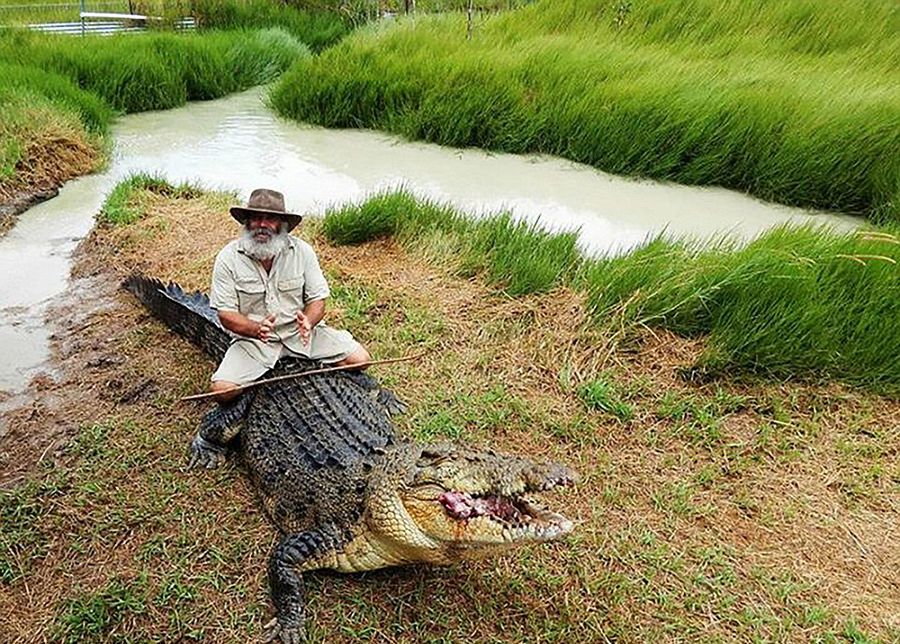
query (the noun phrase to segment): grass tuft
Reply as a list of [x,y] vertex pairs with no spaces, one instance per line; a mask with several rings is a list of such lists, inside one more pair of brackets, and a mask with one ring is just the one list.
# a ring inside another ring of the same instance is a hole
[[484,272],[489,280],[512,296],[549,291],[571,277],[580,260],[576,245],[577,233],[554,234],[543,231],[537,225],[517,220],[507,213],[493,214],[473,222],[451,208],[428,200],[420,200],[408,192],[401,190],[376,195],[361,204],[331,210],[326,214],[323,231],[329,240],[337,244],[357,244],[376,239],[395,236],[402,240],[440,239],[441,254],[446,258],[453,256],[460,274],[467,275]]
[[578,397],[588,409],[599,411],[609,414],[624,422],[631,420],[634,415],[634,410],[628,403],[622,400],[616,386],[604,376],[580,385],[577,391]]
[[111,225],[120,226],[131,224],[139,219],[145,211],[142,205],[137,200],[140,191],[147,191],[157,195],[182,199],[190,199],[198,197],[205,193],[200,188],[187,182],[174,186],[159,174],[136,173],[117,184],[106,198],[97,217],[98,222]]
[[33,563],[46,555],[49,548],[47,537],[41,528],[41,520],[50,510],[49,500],[61,489],[62,483],[61,479],[42,482],[31,481],[20,487],[9,489],[0,489],[0,584],[11,584],[31,573]]
[[140,615],[147,610],[146,589],[146,579],[130,581],[115,577],[96,592],[85,592],[66,601],[58,614],[55,624],[55,638],[59,641],[73,644],[89,640],[96,640],[104,636],[109,636],[114,628],[128,616]]

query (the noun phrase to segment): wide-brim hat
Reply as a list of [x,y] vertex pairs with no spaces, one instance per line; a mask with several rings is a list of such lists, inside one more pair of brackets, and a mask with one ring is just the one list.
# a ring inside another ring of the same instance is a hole
[[230,208],[231,215],[242,224],[246,224],[247,219],[254,213],[271,214],[277,215],[287,223],[287,230],[289,231],[296,227],[302,220],[302,215],[285,212],[284,198],[283,194],[277,191],[266,189],[256,189],[251,194],[246,206],[234,206]]

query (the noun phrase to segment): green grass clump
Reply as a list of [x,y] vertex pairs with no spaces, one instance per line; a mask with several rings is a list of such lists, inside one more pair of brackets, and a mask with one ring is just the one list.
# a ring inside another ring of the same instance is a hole
[[867,231],[851,234],[835,234],[820,229],[779,227],[739,250],[726,243],[710,248],[656,239],[629,255],[597,261],[588,266],[585,273],[590,307],[599,318],[613,316],[624,323],[660,326],[686,334],[709,334],[709,345],[700,363],[703,369],[759,372],[780,377],[817,373],[845,381],[897,387],[900,380],[900,312],[900,239],[895,233]]
[[292,36],[277,30],[223,32],[208,34],[176,34],[156,33],[84,38],[63,38],[23,32],[14,32],[0,42],[0,61],[48,70],[69,78],[82,88],[96,94],[117,110],[128,112],[173,108],[190,100],[206,100],[270,81],[293,61],[308,54],[308,49]]
[[483,272],[492,283],[497,284],[511,296],[548,291],[563,283],[579,261],[575,233],[552,234],[541,230],[537,225],[513,219],[508,213],[495,214],[473,222],[451,208],[425,200],[418,200],[406,191],[377,195],[361,204],[330,211],[325,218],[324,232],[331,241],[340,244],[355,244],[381,237],[395,236],[402,240],[427,239],[454,255],[458,271],[465,276]]
[[89,92],[80,89],[69,78],[27,66],[0,62],[0,182],[16,178],[16,168],[21,163],[30,163],[35,160],[28,158],[44,141],[82,141],[97,148],[102,147],[102,136],[112,119],[114,112],[104,101]]
[[634,414],[633,408],[621,398],[616,386],[604,376],[580,385],[577,392],[579,398],[588,409],[599,411],[609,414],[622,421],[630,421]]
[[301,61],[285,74],[270,96],[275,109],[288,117],[336,127],[373,127],[449,145],[556,154],[612,172],[697,184],[721,185],[785,203],[864,214],[877,220],[900,219],[900,70],[899,17],[891,0],[855,3],[788,1],[689,0],[610,3],[603,0],[543,1],[484,20],[471,40],[465,38],[465,19],[461,14],[399,21],[394,26],[374,25],[356,32],[315,59]]
[[471,236],[466,236],[464,243],[466,250],[462,265],[462,274],[484,273],[490,282],[503,285],[504,291],[513,296],[548,291],[563,283],[580,259],[576,245],[577,233],[552,234],[542,230],[538,225],[515,220],[507,212],[476,222]]
[[197,18],[199,29],[271,28],[276,27],[284,30],[305,43],[314,51],[319,51],[335,43],[349,32],[348,26],[338,13],[323,11],[306,11],[286,3],[269,0],[230,0],[224,2],[220,0],[194,0],[190,4],[190,13]]
[[62,139],[83,141],[99,145],[99,139],[84,130],[78,114],[67,107],[29,90],[11,90],[4,88],[0,90],[0,182],[12,181],[18,177],[17,168],[22,164],[28,164],[36,161],[34,148],[45,142],[58,142]]
[[[45,71],[26,64],[12,64],[0,62],[0,94],[9,101],[19,97],[25,97],[29,100],[45,100],[55,105],[64,112],[74,113],[89,131],[96,134],[101,134],[105,132],[114,115],[113,109],[99,97],[78,87],[76,83],[61,74]],[[7,115],[4,110],[0,119]],[[36,99],[37,95],[44,98]]]
[[0,490],[0,584],[11,584],[31,572],[33,562],[45,556],[48,550],[48,539],[42,527],[43,517],[50,512],[52,499],[60,494],[64,486],[64,477],[58,476],[40,482],[30,481],[19,487]]
[[54,636],[59,641],[73,644],[110,635],[111,630],[125,618],[143,614],[147,609],[146,578],[130,582],[116,576],[100,589],[94,592],[86,592],[68,600],[64,605],[54,624]]
[[[59,75],[38,70],[34,68],[0,63],[0,201],[16,193],[17,189],[32,182],[47,188],[47,173],[78,174],[95,169],[100,161],[105,139],[103,135],[114,113],[100,98],[77,88],[70,80]],[[54,168],[53,158],[58,155],[64,159],[61,169]]]
[[203,190],[189,183],[174,185],[159,175],[143,173],[137,173],[130,176],[116,185],[106,198],[97,217],[98,222],[106,224],[120,226],[129,224],[138,220],[144,211],[137,199],[139,192],[144,191],[175,198],[191,199],[204,194]]
[[900,286],[900,229],[888,228],[841,234],[817,227],[777,227],[743,248],[726,239],[705,246],[656,238],[624,256],[586,260],[578,254],[575,233],[548,233],[503,214],[473,220],[457,210],[400,192],[380,194],[365,202],[328,212],[322,229],[333,243],[359,243],[373,238],[393,236],[409,247],[451,263],[461,274],[481,273],[511,296],[544,292],[563,285],[585,291],[588,308],[598,323],[628,329],[646,326],[666,328],[688,336],[708,336],[708,347],[696,368],[706,372],[734,371],[786,378],[820,376],[893,391],[900,386]]

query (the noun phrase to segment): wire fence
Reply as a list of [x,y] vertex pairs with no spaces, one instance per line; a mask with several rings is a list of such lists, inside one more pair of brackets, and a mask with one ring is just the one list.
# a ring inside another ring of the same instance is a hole
[[0,24],[14,26],[58,22],[79,22],[82,11],[101,13],[107,13],[130,14],[134,13],[132,3],[127,0],[96,0],[83,2],[23,3],[0,3]]
[[20,3],[4,3],[0,0],[0,28],[12,28],[23,27],[48,33],[76,35],[105,35],[144,31],[149,27],[182,30],[192,30],[196,28],[196,21],[193,17],[169,16],[164,19],[155,15],[154,8],[135,0],[101,0],[72,2]]
[[[149,28],[166,28],[178,30],[192,30],[207,19],[202,2],[197,6],[193,0],[92,0],[61,2],[23,2],[19,0],[0,0],[0,28],[23,27],[46,32],[64,34],[106,34],[139,31]],[[529,5],[533,0],[287,0],[285,4],[306,10],[335,11],[346,5],[358,13],[352,23],[359,24],[383,18],[390,18],[409,13],[423,14],[451,12],[464,12],[467,16],[467,36],[493,13]],[[241,0],[223,0],[222,4],[242,4]],[[259,0],[245,0],[250,6]],[[200,6],[199,18],[195,12]]]

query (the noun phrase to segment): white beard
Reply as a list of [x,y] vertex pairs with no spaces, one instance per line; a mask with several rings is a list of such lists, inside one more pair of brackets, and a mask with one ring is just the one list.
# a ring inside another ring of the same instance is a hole
[[257,241],[253,236],[257,231],[251,232],[245,225],[241,238],[239,239],[238,246],[241,251],[255,260],[262,261],[272,259],[282,251],[288,245],[288,233],[282,228],[278,233],[274,233],[265,241]]

